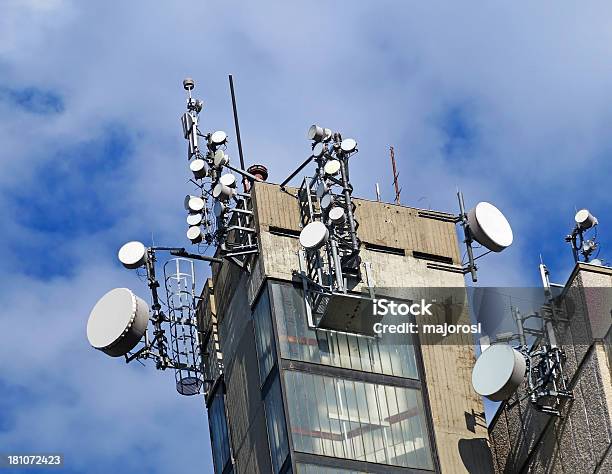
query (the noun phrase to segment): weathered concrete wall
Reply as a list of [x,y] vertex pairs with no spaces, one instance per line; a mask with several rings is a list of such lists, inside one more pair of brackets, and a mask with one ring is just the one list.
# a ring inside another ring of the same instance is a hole
[[[576,473],[611,472],[603,469],[612,463],[610,451],[612,444],[612,397],[611,370],[609,354],[611,320],[609,297],[612,286],[612,269],[579,264],[568,281],[560,316],[569,320],[555,323],[555,331],[559,345],[566,351],[567,359],[564,370],[574,394],[574,400],[565,402],[561,411],[562,416],[557,418],[537,412],[526,400],[511,408],[504,404],[491,424],[490,433],[496,473],[555,473],[559,472]],[[593,337],[603,331],[607,323],[606,338]]]

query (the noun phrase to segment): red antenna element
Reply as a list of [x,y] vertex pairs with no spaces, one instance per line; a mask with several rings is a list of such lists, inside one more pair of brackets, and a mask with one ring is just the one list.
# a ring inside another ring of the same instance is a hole
[[395,192],[395,203],[399,205],[400,203],[400,197],[401,189],[399,186],[399,180],[398,182],[399,174],[397,171],[394,151],[394,147],[390,145],[390,153],[393,175],[393,181]]

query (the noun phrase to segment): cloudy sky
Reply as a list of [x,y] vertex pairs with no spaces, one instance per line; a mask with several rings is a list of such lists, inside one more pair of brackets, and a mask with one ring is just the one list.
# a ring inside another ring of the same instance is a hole
[[[576,209],[587,206],[599,217],[603,258],[612,261],[610,200],[612,137],[612,7],[609,3],[533,2],[503,4],[496,2],[183,2],[31,0],[3,0],[0,4],[0,207],[3,217],[0,251],[2,282],[0,289],[0,445],[3,450],[64,452],[68,472],[208,472],[211,468],[207,425],[201,397],[182,398],[174,392],[172,375],[110,359],[87,347],[85,321],[95,300],[110,288],[127,285],[146,297],[146,286],[116,263],[116,250],[126,240],[185,245],[183,197],[190,189],[179,116],[185,108],[181,80],[189,74],[197,80],[196,95],[206,102],[201,129],[234,131],[226,75],[234,74],[247,164],[261,162],[270,168],[270,180],[279,182],[308,155],[307,127],[316,122],[358,139],[360,152],[353,161],[352,174],[357,195],[373,198],[375,182],[380,182],[384,200],[393,200],[388,145],[396,146],[404,204],[455,212],[455,187],[463,188],[469,206],[482,199],[494,202],[509,218],[516,234],[514,247],[481,263],[481,285],[530,285],[538,283],[537,263],[541,252],[556,281],[565,282],[573,262],[564,239]],[[229,153],[237,156],[234,140]]]

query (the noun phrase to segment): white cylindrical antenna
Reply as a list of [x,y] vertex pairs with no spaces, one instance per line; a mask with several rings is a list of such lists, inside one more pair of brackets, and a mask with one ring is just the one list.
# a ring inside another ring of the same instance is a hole
[[581,229],[586,230],[598,224],[597,218],[590,213],[588,209],[580,209],[575,215],[575,222]]
[[195,226],[200,225],[203,219],[203,215],[200,213],[191,213],[187,215],[186,221],[189,226]]
[[223,201],[228,201],[231,197],[235,195],[236,191],[235,189],[226,185],[219,181],[213,188],[212,194],[213,198]]
[[340,225],[344,223],[346,218],[345,210],[341,207],[337,206],[332,208],[329,212],[329,218],[334,225]]
[[184,201],[184,205],[185,209],[192,213],[200,213],[204,209],[205,205],[205,200],[200,197],[191,195],[187,195]]
[[513,233],[509,223],[500,210],[493,205],[487,202],[479,202],[473,209],[468,212],[467,218],[470,231],[474,239],[488,249],[495,252],[500,252],[512,244],[513,240]]
[[219,182],[225,186],[232,188],[236,188],[236,179],[234,175],[230,173],[229,173],[222,175],[219,180]]
[[213,160],[214,166],[218,168],[223,166],[229,163],[229,156],[222,150],[218,150],[214,152]]
[[313,148],[313,150],[312,155],[317,158],[319,158],[323,156],[325,149],[325,145],[321,142],[317,142]]
[[475,391],[479,394],[493,401],[502,401],[508,399],[524,381],[527,366],[525,356],[508,345],[502,344],[496,344],[484,351],[478,359],[472,371],[472,384]]
[[376,198],[378,202],[381,202],[381,197],[379,183],[377,183],[375,184]]
[[211,134],[210,139],[211,143],[215,146],[220,146],[226,143],[227,138],[227,134],[223,131],[219,130],[220,131],[216,131]]
[[191,226],[187,231],[186,235],[189,240],[194,244],[200,243],[201,242],[203,238],[201,230],[199,226]]
[[132,350],[142,338],[146,331],[149,318],[149,309],[147,303],[126,288],[117,288],[106,293],[96,304],[90,314],[87,325],[87,336],[90,343],[93,347],[113,357],[118,357],[126,354]]
[[357,147],[357,144],[355,140],[351,138],[348,138],[341,141],[341,149],[344,153],[349,154],[355,151]]
[[190,169],[194,175],[195,179],[202,179],[206,177],[207,173],[206,162],[202,159],[197,159],[193,160],[190,164]]
[[340,171],[340,167],[341,167],[340,161],[333,159],[327,162],[324,166],[324,170],[325,174],[331,176],[335,175]]
[[147,258],[147,251],[145,245],[138,241],[132,241],[123,245],[118,252],[118,258],[125,268],[131,269],[135,269],[145,265]]
[[299,239],[300,243],[305,249],[310,250],[318,249],[319,248],[326,243],[329,237],[329,230],[321,221],[313,221],[305,226],[300,233]]

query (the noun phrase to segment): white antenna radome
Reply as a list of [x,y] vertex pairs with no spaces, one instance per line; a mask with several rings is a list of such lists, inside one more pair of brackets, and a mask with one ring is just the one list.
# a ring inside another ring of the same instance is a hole
[[525,356],[510,346],[505,344],[495,344],[486,349],[477,360],[472,372],[472,384],[475,391],[479,394],[493,401],[502,401],[508,399],[524,381],[527,367]]
[[513,233],[509,222],[499,209],[493,205],[487,202],[479,202],[473,209],[469,211],[467,217],[470,231],[474,239],[488,249],[495,252],[500,252],[511,245],[513,241]]
[[324,170],[325,174],[331,176],[335,175],[340,171],[340,167],[341,167],[340,161],[336,160],[329,160],[324,166]]
[[123,245],[118,252],[118,258],[125,268],[134,269],[141,267],[146,263],[147,253],[146,247],[140,241],[130,241]]
[[329,235],[329,230],[321,221],[313,221],[305,226],[300,233],[299,240],[301,245],[305,248],[309,250],[317,249],[327,242]]
[[581,229],[586,230],[591,228],[598,224],[597,218],[590,213],[588,209],[580,209],[575,215],[575,222]]
[[104,352],[108,355],[114,357],[125,355],[135,347],[145,334],[149,317],[149,308],[146,302],[137,296],[127,288],[116,288],[105,294],[96,304],[90,314],[87,325],[87,336],[90,343],[93,347]]

